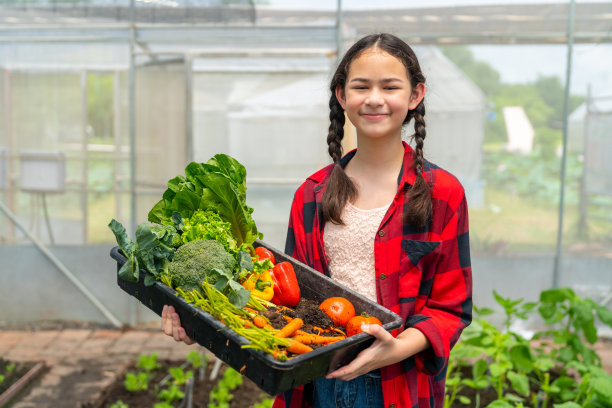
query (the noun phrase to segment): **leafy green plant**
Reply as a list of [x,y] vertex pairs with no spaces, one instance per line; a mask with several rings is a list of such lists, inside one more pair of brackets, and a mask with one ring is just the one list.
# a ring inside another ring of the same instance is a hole
[[120,400],[118,400],[109,407],[112,408],[129,408],[128,404],[127,404]]
[[266,394],[260,394],[260,398],[264,398],[263,400],[253,405],[253,408],[272,408],[274,400],[273,398],[265,397]]
[[229,367],[227,367],[222,378],[216,385],[210,394],[208,408],[229,408],[229,402],[233,399],[232,390],[233,390],[242,384],[243,380],[241,374]]
[[[493,391],[497,398],[486,407],[533,407],[543,408],[554,407],[571,408],[576,406],[597,408],[612,406],[612,377],[602,370],[600,358],[589,346],[597,340],[596,318],[612,328],[612,311],[588,299],[582,299],[569,288],[561,288],[542,292],[539,302],[527,302],[505,298],[494,291],[494,298],[504,311],[503,332],[482,317],[491,314],[493,310],[474,308],[478,316],[464,332],[460,341],[452,351],[447,374],[447,385],[444,408],[457,407],[456,403],[466,406],[480,406],[481,395]],[[538,312],[549,326],[535,334],[532,340],[510,330],[515,319],[526,319]],[[474,390],[475,402],[463,395],[468,388]]]
[[161,364],[159,364],[157,360],[159,356],[155,353],[147,355],[142,355],[138,356],[138,360],[137,367],[138,368],[146,372],[150,372],[161,368]]
[[178,385],[185,385],[189,379],[193,378],[193,371],[190,370],[186,371],[181,367],[173,367],[169,368],[169,372],[173,380],[173,384]]
[[169,387],[161,390],[157,395],[157,398],[163,402],[169,403],[169,404],[173,402],[182,400],[186,394],[181,391],[178,385],[173,384]]
[[148,389],[149,376],[146,372],[142,372],[134,373],[128,372],[125,377],[124,384],[127,391],[132,392],[136,392]]

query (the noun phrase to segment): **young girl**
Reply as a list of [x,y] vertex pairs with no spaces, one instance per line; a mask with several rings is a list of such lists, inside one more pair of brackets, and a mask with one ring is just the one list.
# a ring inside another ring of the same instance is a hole
[[[425,80],[414,52],[405,42],[390,34],[369,35],[356,42],[345,54],[331,81],[330,124],[327,140],[329,153],[334,163],[313,174],[297,189],[292,206],[285,252],[399,314],[404,320],[404,326],[390,334],[378,325],[364,325],[362,329],[377,339],[370,347],[363,351],[350,363],[312,382],[277,397],[274,407],[442,407],[447,364],[450,350],[471,320],[471,274],[468,229],[468,214],[464,190],[455,177],[423,158],[423,143],[426,134],[424,116]],[[185,335],[174,309],[167,307],[162,314],[162,329],[178,341],[194,342]],[[343,157],[341,145],[345,115],[357,129],[357,148]],[[414,119],[414,150],[401,140],[402,126]]]

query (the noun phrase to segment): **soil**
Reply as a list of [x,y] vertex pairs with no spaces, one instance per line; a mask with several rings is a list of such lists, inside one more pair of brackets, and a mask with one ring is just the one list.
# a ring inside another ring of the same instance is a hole
[[[81,408],[109,408],[119,400],[131,408],[150,408],[161,401],[157,399],[157,393],[164,387],[159,385],[162,380],[168,373],[170,367],[180,367],[184,361],[158,360],[161,366],[156,372],[155,376],[149,383],[149,389],[135,392],[128,392],[123,383],[127,372],[138,372],[134,362],[104,391],[100,400],[92,403],[84,404]],[[206,408],[209,403],[210,392],[222,377],[227,366],[223,366],[215,379],[211,379],[211,373],[214,365],[209,362],[206,367],[202,381],[198,370],[194,371],[194,381],[192,401],[193,408]],[[231,392],[233,397],[230,403],[230,408],[250,408],[255,404],[271,397],[262,391],[251,381],[243,376],[243,383]],[[175,402],[174,406],[178,406],[180,402]]]

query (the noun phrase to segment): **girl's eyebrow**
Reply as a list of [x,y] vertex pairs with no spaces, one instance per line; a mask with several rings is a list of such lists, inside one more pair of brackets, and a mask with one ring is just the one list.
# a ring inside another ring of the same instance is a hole
[[[385,83],[397,82],[401,82],[403,81],[399,78],[392,77],[390,78],[385,78],[380,81],[380,82]],[[356,77],[358,78],[355,78],[351,79],[349,83],[358,82],[368,83],[373,82],[369,79]]]

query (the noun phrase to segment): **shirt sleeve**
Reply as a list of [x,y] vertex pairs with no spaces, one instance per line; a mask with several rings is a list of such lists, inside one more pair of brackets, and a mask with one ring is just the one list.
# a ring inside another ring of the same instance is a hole
[[304,224],[304,202],[303,198],[304,194],[304,184],[295,193],[291,207],[285,246],[285,253],[299,261],[309,265],[312,263],[309,260],[307,254],[306,236]]
[[463,329],[471,323],[472,315],[472,278],[470,257],[468,215],[466,199],[464,193],[458,205],[442,233],[442,240],[439,246],[439,252],[433,276],[431,291],[423,307],[418,314],[408,317],[405,327],[413,327],[421,331],[431,343],[431,347],[415,356],[417,367],[428,375],[438,375],[447,364],[451,349],[457,341]]

